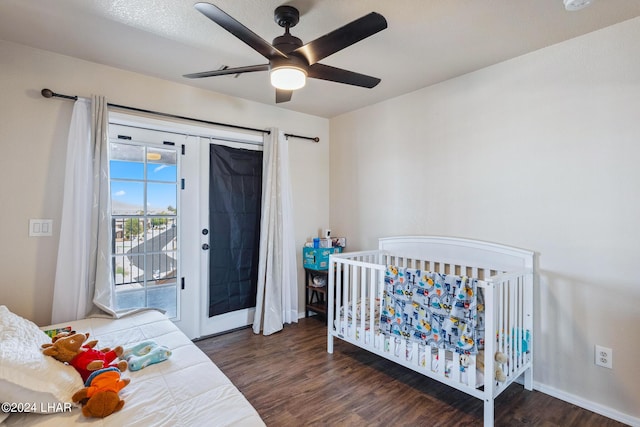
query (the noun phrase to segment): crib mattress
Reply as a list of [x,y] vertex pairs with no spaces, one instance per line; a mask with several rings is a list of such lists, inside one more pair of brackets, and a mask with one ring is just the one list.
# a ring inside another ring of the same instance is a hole
[[169,319],[158,311],[150,310],[117,319],[91,318],[41,328],[46,329],[69,326],[78,332],[89,332],[92,339],[97,339],[100,348],[122,346],[127,347],[146,340],[152,340],[169,348],[173,353],[168,360],[148,366],[138,371],[128,371],[122,375],[131,379],[130,384],[120,391],[120,396],[126,402],[123,409],[103,419],[86,418],[78,408],[59,414],[13,414],[3,422],[2,426],[38,426],[47,427],[72,425],[103,426],[259,426],[265,425],[256,411],[241,393],[210,359],[181,332]]

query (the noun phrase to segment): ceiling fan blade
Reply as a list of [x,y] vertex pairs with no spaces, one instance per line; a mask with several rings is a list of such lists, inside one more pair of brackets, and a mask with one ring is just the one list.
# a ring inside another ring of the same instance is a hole
[[263,56],[268,59],[277,58],[287,58],[287,56],[239,22],[216,6],[205,2],[200,2],[193,5],[196,9],[208,18],[219,25],[245,43]]
[[294,50],[294,52],[300,54],[305,57],[310,65],[314,64],[324,58],[366,38],[388,27],[387,22],[383,16],[375,12],[369,14],[312,41]]
[[291,100],[293,91],[291,90],[276,89],[276,103],[280,103],[287,102]]
[[247,66],[243,67],[227,68],[222,69],[183,75],[183,77],[190,78],[200,78],[216,76],[224,75],[245,73],[250,72],[265,71],[269,70],[270,66],[269,64],[262,64],[260,65]]
[[308,72],[308,77],[352,85],[368,88],[374,88],[382,79],[342,69],[317,63],[309,67]]

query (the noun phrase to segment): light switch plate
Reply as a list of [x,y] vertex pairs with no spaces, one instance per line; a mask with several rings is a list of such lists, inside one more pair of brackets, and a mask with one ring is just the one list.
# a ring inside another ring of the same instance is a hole
[[52,236],[52,227],[53,219],[29,219],[29,237],[39,237]]

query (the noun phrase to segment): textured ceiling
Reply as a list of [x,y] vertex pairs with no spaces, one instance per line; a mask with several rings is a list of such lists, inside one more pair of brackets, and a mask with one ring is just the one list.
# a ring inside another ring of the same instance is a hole
[[[292,101],[277,106],[323,117],[330,117],[431,85],[640,15],[640,0],[595,0],[593,5],[580,11],[567,12],[560,0],[209,0],[269,42],[284,32],[273,20],[273,9],[282,4],[294,5],[301,13],[300,23],[290,31],[306,43],[375,10],[387,19],[389,28],[320,61],[325,64],[379,77],[383,81],[372,90],[310,79],[304,88],[295,92]],[[266,72],[192,80],[182,78],[183,74],[217,69],[224,65],[233,67],[266,63],[262,56],[193,9],[194,0],[0,0],[0,39],[19,43],[267,104],[275,105],[275,96]]]

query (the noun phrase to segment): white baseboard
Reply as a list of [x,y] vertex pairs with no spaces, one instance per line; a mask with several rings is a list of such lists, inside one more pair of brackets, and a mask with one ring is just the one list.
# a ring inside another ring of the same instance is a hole
[[[306,317],[305,314],[305,312],[299,312],[298,315],[298,319],[302,319],[302,318]],[[311,313],[314,314],[316,313]]]
[[634,417],[620,412],[605,406],[585,399],[580,397],[549,386],[538,382],[534,382],[534,389],[551,396],[604,416],[619,422],[627,424],[634,427],[640,427],[640,418]]

